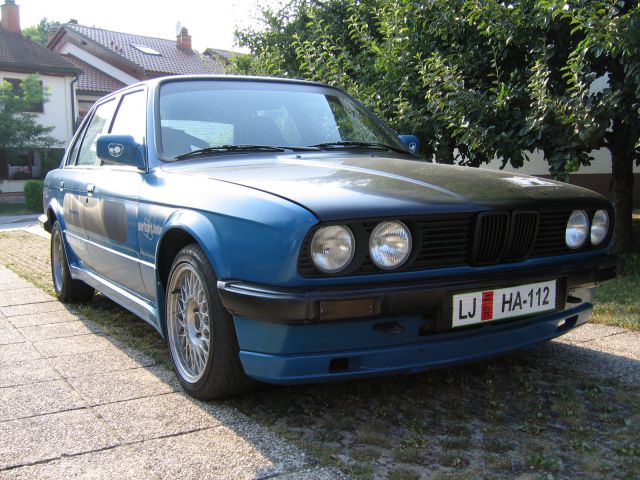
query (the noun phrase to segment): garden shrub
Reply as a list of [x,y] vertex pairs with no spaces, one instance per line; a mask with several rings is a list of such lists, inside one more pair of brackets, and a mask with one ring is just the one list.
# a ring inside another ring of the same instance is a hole
[[27,208],[31,211],[38,212],[42,210],[43,186],[43,182],[39,180],[31,180],[25,183],[24,189],[25,203]]

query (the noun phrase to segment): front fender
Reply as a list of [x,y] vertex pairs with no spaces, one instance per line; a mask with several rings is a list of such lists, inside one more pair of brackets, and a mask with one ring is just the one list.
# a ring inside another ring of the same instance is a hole
[[163,227],[161,235],[156,247],[156,266],[157,268],[160,260],[160,251],[163,241],[166,237],[167,233],[177,229],[189,234],[199,245],[204,251],[215,272],[220,276],[226,272],[226,268],[225,263],[221,261],[220,256],[214,253],[220,248],[220,241],[218,233],[215,226],[207,216],[199,211],[187,210],[177,210],[168,217]]

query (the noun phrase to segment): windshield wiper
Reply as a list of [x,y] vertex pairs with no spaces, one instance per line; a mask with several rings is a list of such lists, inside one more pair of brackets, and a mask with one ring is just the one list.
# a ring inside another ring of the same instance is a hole
[[240,144],[242,145],[227,145],[208,147],[196,150],[179,155],[175,157],[176,160],[180,160],[186,158],[220,152],[249,152],[253,151],[258,152],[283,152],[287,150],[294,151],[317,151],[321,148],[314,146],[280,146],[258,145]]
[[312,145],[312,147],[316,147],[325,149],[340,148],[357,148],[368,149],[391,150],[397,152],[406,154],[411,153],[407,151],[407,150],[382,143],[376,142],[347,141],[346,141],[339,141],[335,142],[329,142]]
[[277,147],[265,145],[248,145],[227,145],[207,147],[182,154],[175,157],[176,160],[181,160],[187,158],[221,152],[284,152],[286,147]]

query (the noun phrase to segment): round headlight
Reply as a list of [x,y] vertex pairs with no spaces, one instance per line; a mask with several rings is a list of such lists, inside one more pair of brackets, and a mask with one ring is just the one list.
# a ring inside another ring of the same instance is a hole
[[565,238],[566,244],[569,248],[574,249],[580,248],[585,242],[587,238],[589,227],[589,221],[586,212],[582,210],[574,210],[571,214],[567,223]]
[[326,273],[336,273],[346,268],[352,260],[355,249],[355,239],[350,229],[344,226],[335,225],[320,228],[314,235],[311,244],[311,257],[313,262],[317,268]]
[[607,236],[609,229],[609,218],[608,213],[604,210],[597,210],[594,215],[592,222],[590,233],[591,245],[598,245],[602,243]]
[[397,221],[386,221],[377,225],[372,232],[369,243],[370,255],[372,260],[379,268],[387,270],[396,268],[402,265],[407,259],[411,252],[411,235],[407,226],[401,222]]

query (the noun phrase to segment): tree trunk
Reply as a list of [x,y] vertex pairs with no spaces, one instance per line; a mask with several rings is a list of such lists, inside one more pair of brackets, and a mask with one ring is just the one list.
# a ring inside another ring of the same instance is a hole
[[634,183],[633,162],[633,154],[635,146],[635,135],[627,129],[622,122],[614,121],[612,134],[610,137],[611,141],[608,147],[612,157],[612,179],[610,188],[612,192],[612,196],[615,212],[614,250],[618,252],[630,252],[635,248],[633,236],[632,220],[633,208],[633,187]]

